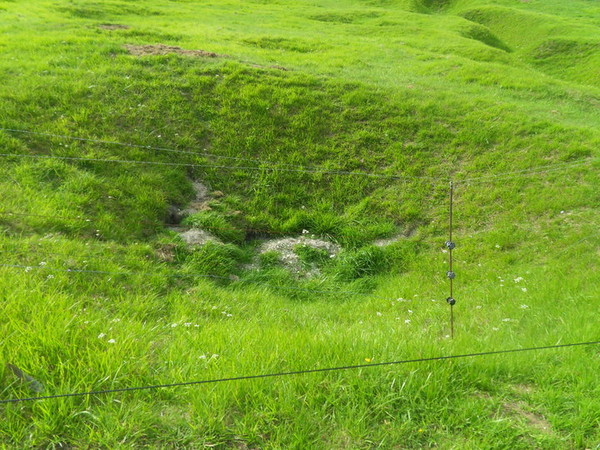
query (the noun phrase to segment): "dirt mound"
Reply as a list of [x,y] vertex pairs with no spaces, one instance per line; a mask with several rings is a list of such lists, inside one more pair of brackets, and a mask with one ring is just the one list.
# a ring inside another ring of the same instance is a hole
[[101,29],[108,30],[112,30],[129,29],[130,27],[126,25],[116,24],[100,24],[98,27]]
[[300,257],[296,252],[297,246],[304,246],[325,251],[329,254],[329,257],[334,258],[341,250],[340,246],[333,243],[318,239],[301,236],[297,238],[285,238],[267,241],[260,248],[258,253],[263,254],[269,252],[275,252],[279,253],[279,259],[283,266],[297,275],[303,275],[309,277],[315,276],[319,274],[319,269],[315,266],[308,269],[304,268]]
[[162,44],[144,45],[133,45],[127,44],[123,46],[130,54],[138,56],[153,55],[181,54],[184,55],[198,57],[208,57],[213,58],[223,56],[213,52],[209,52],[202,50],[191,50],[183,49],[177,46],[170,46]]

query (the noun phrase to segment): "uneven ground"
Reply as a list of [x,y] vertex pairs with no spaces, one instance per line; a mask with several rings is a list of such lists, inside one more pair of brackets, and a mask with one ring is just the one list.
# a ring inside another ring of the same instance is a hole
[[[214,1],[0,1],[0,274],[1,334],[0,399],[95,390],[598,340],[599,271],[600,6],[595,0],[534,0]],[[411,448],[597,448],[600,444],[600,353],[598,345],[278,378],[1,405],[0,442],[7,447],[60,447]],[[449,339],[447,257],[449,180],[455,182],[455,339]]]

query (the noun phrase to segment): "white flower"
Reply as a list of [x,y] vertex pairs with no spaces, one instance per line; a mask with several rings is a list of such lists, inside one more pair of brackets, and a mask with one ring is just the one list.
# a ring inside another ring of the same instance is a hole
[[521,310],[522,309],[526,309],[530,307],[529,306],[525,304],[524,304],[520,305]]
[[477,309],[482,309],[482,306],[481,305],[477,305],[476,308]]
[[309,231],[305,229],[303,229],[302,232],[302,234],[309,234]]
[[409,314],[412,314],[414,312],[411,310],[407,310]]
[[98,336],[99,339],[101,339],[105,337],[105,333],[100,333]]
[[526,287],[522,287],[521,289],[523,292],[527,292],[527,288]]
[[172,323],[171,326],[173,328],[177,327],[179,325],[176,323]]
[[193,326],[197,328],[200,326],[197,324],[196,324]]
[[191,323],[187,322],[185,323],[184,324],[185,327],[190,327],[191,325]]
[[524,278],[519,276],[520,277],[514,278],[514,282],[517,283],[518,283],[524,280]]
[[409,319],[405,319],[404,323],[406,324],[410,324],[411,320]]
[[55,276],[51,274],[47,276],[47,279],[53,279],[54,277]]
[[225,316],[228,317],[232,317],[232,315],[233,314],[229,313]]
[[38,264],[41,266],[45,266],[47,263],[44,261],[43,261]]
[[494,331],[498,331],[500,329],[496,327],[492,327],[493,332]]
[[513,320],[509,318],[505,318],[501,320],[504,322],[510,322]]
[[111,344],[112,344],[116,343],[115,339],[109,339],[107,342]]
[[382,313],[380,312],[376,312],[377,317],[378,316],[382,316]]
[[202,355],[201,356],[200,354],[199,359],[205,359],[208,357],[204,354]]
[[25,272],[28,272],[32,270],[32,267],[29,267],[29,266],[25,268]]

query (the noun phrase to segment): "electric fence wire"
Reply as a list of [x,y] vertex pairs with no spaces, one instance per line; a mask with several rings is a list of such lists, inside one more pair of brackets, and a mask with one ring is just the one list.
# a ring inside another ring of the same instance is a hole
[[[248,283],[256,286],[265,287],[276,290],[298,291],[303,292],[321,294],[340,294],[361,296],[380,300],[396,302],[405,302],[418,300],[414,298],[410,299],[385,297],[373,295],[369,293],[357,291],[314,289],[305,288],[290,286],[281,286],[256,280],[249,280],[239,279],[232,277],[208,274],[186,273],[181,274],[175,273],[147,272],[123,272],[96,270],[69,268],[65,269],[52,267],[45,265],[41,266],[17,264],[9,264],[1,263],[0,267],[16,269],[22,269],[28,272],[35,270],[40,270],[52,272],[83,274],[91,274],[113,276],[162,276],[170,278],[203,278],[234,282],[242,284]],[[420,301],[428,301],[425,299],[417,299]]]
[[214,384],[218,383],[290,376],[307,374],[371,368],[376,367],[447,360],[524,352],[531,352],[543,350],[582,346],[599,345],[600,341],[590,341],[574,343],[551,345],[535,347],[499,350],[453,355],[449,355],[374,363],[299,370],[283,372],[240,376],[222,378],[149,385],[97,390],[34,397],[14,398],[0,400],[0,404],[27,402],[61,398],[90,396],[133,391],[152,390],[207,384]]
[[556,163],[545,165],[514,171],[504,172],[476,177],[462,178],[458,178],[454,180],[454,184],[465,184],[469,185],[474,184],[481,184],[495,181],[499,179],[513,178],[514,177],[550,173],[567,169],[573,167],[578,167],[600,161],[600,158],[589,158],[561,163]]
[[134,164],[178,167],[186,167],[212,169],[263,171],[300,173],[322,174],[356,176],[391,179],[396,180],[426,180],[431,182],[439,180],[435,177],[386,175],[379,173],[359,172],[339,170],[331,170],[316,168],[301,168],[304,166],[292,166],[300,168],[286,168],[274,166],[235,166],[204,164],[167,162],[155,161],[114,159],[90,158],[60,156],[0,153],[0,157],[8,157],[43,159],[54,159],[70,161],[111,163]]
[[[0,154],[0,157],[45,158],[53,158],[65,160],[138,164],[210,168],[236,170],[252,170],[256,171],[267,170],[284,172],[315,173],[372,177],[399,180],[428,180],[432,182],[447,181],[442,177],[414,176],[402,176],[371,172],[362,172],[332,169],[324,169],[316,167],[295,165],[255,158],[235,157],[202,152],[180,150],[164,147],[159,147],[147,145],[126,143],[56,134],[0,127],[0,131],[43,136],[127,147],[196,155],[201,156],[243,161],[251,161],[260,164],[267,164],[267,166],[233,166],[153,161],[89,158],[43,155],[11,154]],[[598,157],[594,157],[567,162],[543,165],[520,170],[503,172],[481,176],[461,178],[460,176],[454,178],[455,184],[478,184],[490,182],[499,179],[509,178],[517,176],[533,175],[558,171],[568,168],[592,163],[600,160]]]
[[[320,236],[339,239],[343,237],[327,232],[308,232],[308,230],[298,231],[277,231],[264,228],[245,228],[223,227],[211,225],[202,228],[207,231],[231,231],[245,233],[253,233],[280,236],[289,236],[301,233],[304,237],[313,237]],[[26,213],[4,210],[0,210],[0,216],[9,217],[13,216],[20,217],[29,217],[53,219],[71,221],[88,222],[90,225],[99,226],[99,224],[91,219],[80,216],[47,215],[30,213]],[[198,229],[198,226],[177,224],[166,224],[165,230],[178,231]],[[162,224],[143,219],[139,221],[144,224],[162,226]]]
[[126,147],[180,153],[204,157],[210,157],[241,161],[250,161],[261,165],[260,167],[254,166],[233,166],[206,164],[134,160],[90,158],[43,155],[11,154],[0,154],[3,158],[12,156],[26,158],[26,157],[53,158],[63,160],[138,164],[209,168],[236,170],[234,169],[259,171],[266,170],[285,172],[325,174],[371,177],[400,180],[409,179],[435,181],[436,177],[416,176],[402,176],[371,172],[352,171],[337,169],[326,169],[310,166],[302,166],[255,158],[235,157],[202,152],[198,152],[179,150],[163,147],[158,147],[146,145],[124,143],[113,141],[108,141],[53,134],[6,128],[0,128],[0,131],[46,136],[88,142],[122,146]]
[[[0,128],[1,131],[47,137],[93,143],[107,145],[121,146],[131,148],[151,150],[193,155],[205,157],[212,157],[216,158],[243,161],[250,161],[268,164],[281,164],[273,161],[261,160],[257,158],[237,157],[196,151],[175,149],[166,147],[161,147],[149,145],[127,143],[91,138],[86,138],[73,136],[19,129],[5,128]],[[282,164],[280,165],[288,166],[288,164]]]

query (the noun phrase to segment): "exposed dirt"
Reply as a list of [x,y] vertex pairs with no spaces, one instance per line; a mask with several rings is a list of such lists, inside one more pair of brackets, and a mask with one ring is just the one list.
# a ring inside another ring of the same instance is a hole
[[98,27],[98,28],[106,30],[114,30],[129,29],[130,27],[126,25],[118,24],[100,24]]
[[171,46],[162,44],[144,45],[135,45],[127,44],[123,46],[130,54],[138,56],[155,55],[180,54],[183,55],[197,57],[208,57],[213,58],[226,56],[224,55],[218,55],[217,53],[200,50],[191,50],[183,49],[177,46]]
[[553,432],[551,424],[540,414],[526,410],[527,406],[524,402],[507,402],[502,405],[504,412],[514,416],[523,418],[528,426],[541,432],[548,434]]
[[402,233],[396,235],[389,238],[384,239],[380,239],[373,242],[373,245],[379,247],[384,247],[411,237],[415,234],[416,230],[411,228]]
[[[221,191],[216,191],[211,194],[209,188],[205,185],[198,181],[194,181],[192,184],[195,194],[194,200],[184,209],[180,209],[176,206],[172,206],[169,211],[167,222],[176,225],[180,223],[183,218],[200,211],[204,211],[212,209],[208,204],[213,197],[218,197],[223,195]],[[177,233],[182,238],[184,242],[190,246],[200,246],[205,244],[210,241],[219,243],[223,243],[219,239],[208,232],[204,230],[195,228],[190,229],[173,226],[168,228]]]
[[297,246],[307,246],[312,248],[326,251],[331,258],[335,257],[341,250],[340,246],[324,240],[301,236],[297,238],[285,238],[267,241],[259,249],[259,253],[262,254],[269,252],[278,252],[280,261],[285,268],[298,275],[303,275],[307,277],[317,276],[320,272],[316,266],[307,269],[303,267],[303,263],[295,250]]
[[174,227],[170,229],[177,232],[186,244],[192,247],[204,245],[208,242],[222,243],[221,241],[210,233],[204,230],[200,229],[179,229]]

